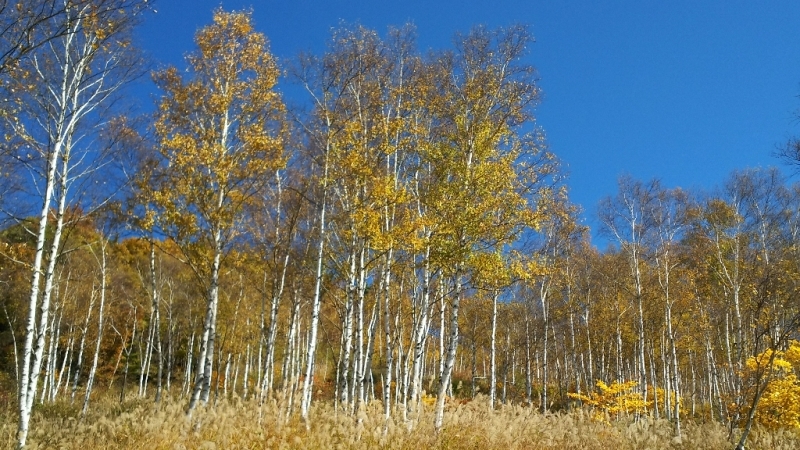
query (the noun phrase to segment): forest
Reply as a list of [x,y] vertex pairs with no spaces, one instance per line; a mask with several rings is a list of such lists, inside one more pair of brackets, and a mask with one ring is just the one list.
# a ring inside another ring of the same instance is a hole
[[[800,184],[791,183],[778,168],[742,168],[711,191],[687,190],[625,176],[597,208],[598,231],[584,225],[581,206],[570,203],[567,174],[535,120],[541,96],[536,70],[525,61],[533,36],[525,25],[494,29],[478,26],[456,37],[453,48],[421,52],[410,24],[381,33],[355,24],[333,30],[324,52],[277,62],[249,12],[214,11],[212,21],[198,31],[184,67],[154,67],[135,46],[134,31],[152,9],[147,0],[0,0],[0,174],[0,445],[36,448],[95,448],[79,432],[107,434],[111,447],[200,448],[206,440],[228,448],[246,447],[357,448],[602,448],[616,441],[621,448],[736,446],[791,448],[800,443],[800,301]],[[156,89],[152,113],[134,113],[129,102],[134,81],[151,76]],[[181,436],[160,441],[136,427],[162,434],[155,422],[185,423]],[[784,162],[800,162],[800,143],[792,141],[780,152]],[[309,432],[341,437],[341,441],[314,441]],[[604,250],[590,242],[594,231],[604,238]],[[546,434],[571,427],[576,436]],[[292,99],[281,93],[292,85]]]

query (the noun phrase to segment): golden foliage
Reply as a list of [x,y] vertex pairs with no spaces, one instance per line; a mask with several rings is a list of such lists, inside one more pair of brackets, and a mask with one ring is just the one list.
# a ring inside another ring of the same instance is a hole
[[178,69],[171,67],[153,75],[163,93],[156,117],[155,129],[159,141],[151,173],[145,173],[140,182],[141,200],[146,206],[144,227],[154,226],[181,245],[181,250],[196,270],[208,266],[211,257],[223,250],[239,231],[237,227],[244,207],[285,162],[283,148],[286,129],[285,108],[279,94],[274,90],[280,72],[274,59],[268,50],[265,36],[254,31],[250,13],[216,10],[212,24],[200,30],[196,36],[197,51],[188,57],[190,79],[186,80]]
[[568,397],[578,400],[591,407],[597,409],[595,417],[601,419],[605,418],[605,414],[617,418],[622,414],[626,414],[639,412],[643,412],[650,406],[651,402],[645,402],[641,394],[633,391],[639,382],[634,381],[621,382],[614,381],[610,386],[601,380],[598,380],[596,386],[600,392],[592,392],[587,395],[576,393],[569,393]]
[[759,371],[763,372],[767,368],[766,376],[770,378],[757,406],[755,419],[762,425],[770,429],[789,428],[800,429],[800,381],[797,377],[798,370],[800,370],[800,341],[791,341],[788,350],[775,352],[774,358],[770,372],[767,367],[772,354],[772,350],[767,350],[754,357],[747,358],[745,372],[745,379],[752,377]]

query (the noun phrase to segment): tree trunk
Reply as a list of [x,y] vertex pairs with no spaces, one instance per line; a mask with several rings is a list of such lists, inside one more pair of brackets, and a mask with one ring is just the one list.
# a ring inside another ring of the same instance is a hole
[[439,386],[435,408],[434,428],[438,434],[441,430],[443,421],[445,397],[451,382],[452,371],[455,360],[459,334],[458,317],[462,292],[462,282],[458,269],[454,278],[456,286],[451,306],[451,325],[447,356],[445,367]]
[[150,259],[151,295],[152,305],[152,336],[155,340],[148,343],[148,347],[155,350],[158,354],[157,383],[155,401],[157,403],[161,400],[164,363],[162,349],[160,326],[160,320],[159,293],[156,275],[155,252],[155,244],[151,238]]
[[196,379],[187,412],[190,414],[199,400],[207,405],[210,395],[213,361],[215,353],[216,325],[216,317],[218,304],[219,274],[221,255],[221,241],[220,230],[214,232],[215,240],[215,253],[211,271],[210,286],[203,331],[200,344],[200,354],[198,359]]
[[88,409],[89,401],[94,382],[100,352],[104,322],[104,309],[106,297],[107,276],[106,253],[106,248],[107,242],[104,237],[100,237],[100,255],[99,260],[95,254],[95,257],[100,264],[100,301],[98,315],[98,330],[93,360],[89,373],[81,416],[84,418]]
[[324,244],[326,237],[325,226],[326,222],[326,195],[328,172],[327,155],[326,151],[326,162],[324,170],[323,187],[323,196],[320,213],[320,230],[317,257],[316,278],[314,295],[313,299],[311,319],[306,357],[306,367],[301,398],[301,417],[307,421],[312,398],[314,367],[316,356],[317,336],[318,332],[321,301],[321,290]]
[[495,290],[492,295],[492,305],[490,355],[490,386],[489,401],[490,409],[494,409],[496,394],[496,386],[497,382],[496,377],[496,342],[497,320],[497,304],[499,292]]
[[[66,207],[67,172],[69,167],[68,148],[63,150],[63,141],[57,140],[48,164],[46,186],[42,211],[40,215],[36,252],[34,257],[33,270],[25,343],[23,349],[19,404],[18,447],[23,448],[26,444],[34,399],[37,389],[49,319],[50,301],[53,283],[53,275],[56,262],[58,258],[63,227],[63,217]],[[62,170],[59,188],[58,208],[51,246],[47,253],[48,265],[42,274],[46,235],[49,228],[47,221],[50,211],[51,199],[56,189],[56,170],[62,151],[66,152],[62,161]],[[40,292],[40,284],[44,282],[41,303],[39,302]],[[37,309],[39,316],[39,326],[36,325]]]
[[391,331],[391,312],[390,308],[391,292],[390,288],[391,284],[391,264],[393,260],[393,248],[390,247],[386,259],[386,263],[384,267],[383,298],[384,303],[383,314],[383,321],[385,340],[386,367],[385,378],[383,384],[383,401],[385,425],[384,428],[384,434],[388,433],[388,425],[391,414],[391,391],[392,379],[394,346],[393,337]]

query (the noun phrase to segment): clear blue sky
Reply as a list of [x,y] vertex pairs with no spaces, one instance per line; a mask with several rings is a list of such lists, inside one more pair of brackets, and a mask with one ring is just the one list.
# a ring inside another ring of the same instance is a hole
[[481,23],[491,27],[520,23],[530,24],[537,42],[532,48],[528,60],[538,68],[544,99],[538,110],[538,122],[545,130],[551,150],[560,157],[568,170],[571,199],[584,207],[586,222],[594,228],[595,207],[601,197],[615,194],[617,177],[625,173],[640,179],[660,178],[666,186],[708,190],[720,184],[734,169],[781,164],[771,153],[792,135],[800,135],[800,126],[794,114],[800,107],[800,0],[685,0],[659,1],[644,0],[562,1],[542,0],[380,1],[354,0],[234,1],[230,0],[157,0],[156,13],[149,16],[140,31],[142,45],[158,64],[182,64],[183,55],[192,50],[194,32],[211,21],[212,10],[220,6],[228,10],[252,9],[257,28],[269,37],[273,53],[280,59],[290,59],[303,49],[320,54],[332,29],[343,23],[359,23],[383,33],[388,26],[412,22],[417,26],[420,49],[451,47],[453,34]]

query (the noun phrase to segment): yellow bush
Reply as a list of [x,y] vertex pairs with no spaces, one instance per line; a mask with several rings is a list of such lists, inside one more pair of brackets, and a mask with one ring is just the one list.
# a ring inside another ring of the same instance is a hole
[[[800,429],[800,382],[797,377],[797,373],[800,368],[800,343],[792,340],[789,347],[786,351],[777,351],[774,358],[769,381],[757,406],[756,415],[756,420],[764,426],[771,429],[786,428]],[[755,357],[751,357],[746,361],[745,379],[753,377],[757,370],[767,365],[772,354],[772,350],[768,350]]]
[[638,384],[635,380],[621,383],[615,381],[610,386],[601,380],[598,380],[596,386],[600,392],[592,392],[587,395],[575,393],[568,393],[569,397],[580,401],[598,410],[595,418],[603,418],[604,413],[616,418],[623,413],[632,413],[645,411],[651,402],[645,402],[641,394],[633,391]]

